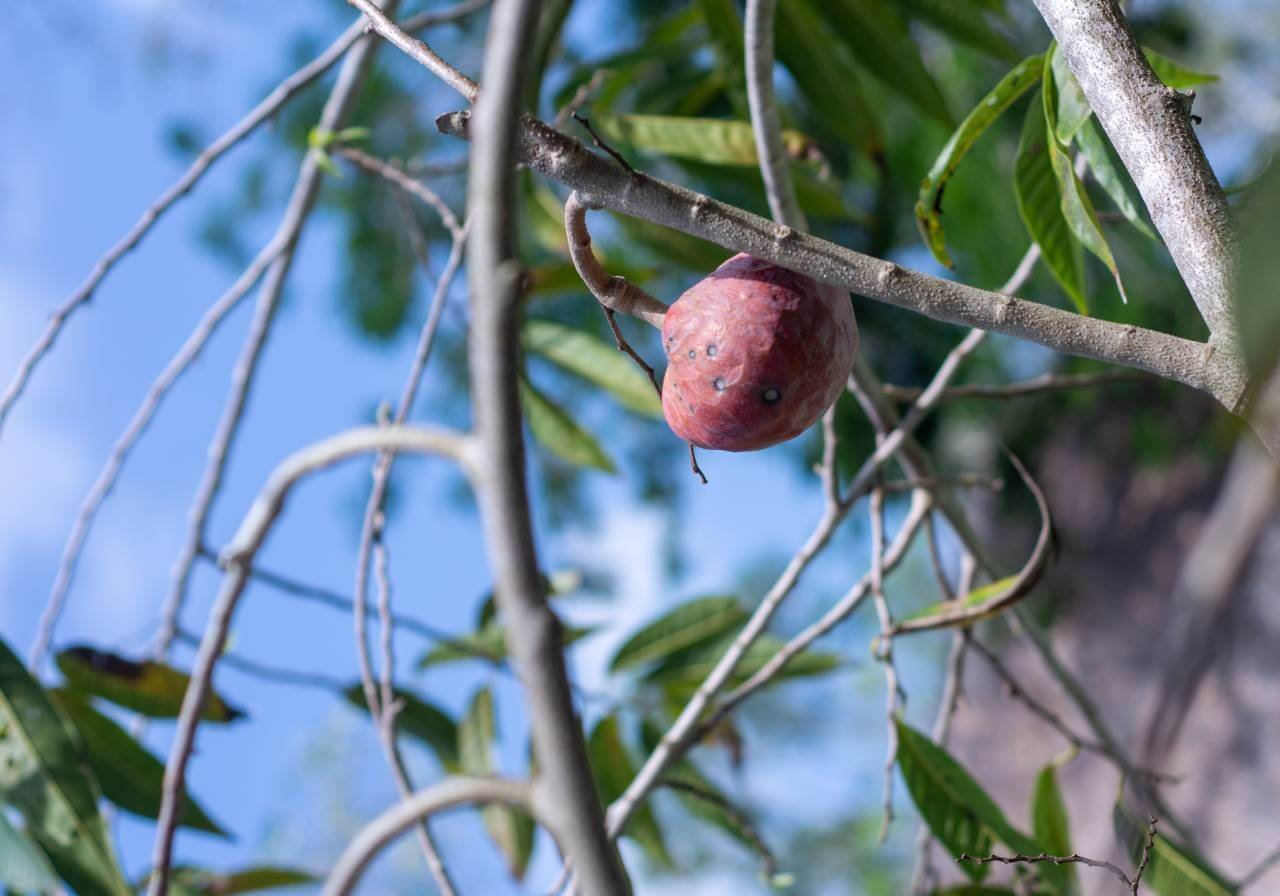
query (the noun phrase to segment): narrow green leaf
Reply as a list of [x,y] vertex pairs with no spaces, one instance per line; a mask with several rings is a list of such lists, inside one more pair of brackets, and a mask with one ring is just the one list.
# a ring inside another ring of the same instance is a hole
[[863,69],[882,82],[886,87],[947,128],[955,127],[947,106],[946,99],[926,67],[918,47],[891,4],[883,0],[825,0],[816,6]]
[[1128,299],[1117,266],[1086,190],[1075,172],[1072,160],[1066,148],[1057,139],[1057,112],[1056,89],[1052,66],[1047,59],[1043,72],[1042,104],[1047,135],[1046,142],[1052,167],[1058,182],[1063,214],[1074,237],[1106,265],[1111,272],[1123,301]]
[[[563,568],[554,571],[549,574],[539,573],[544,596],[548,598],[560,597],[572,594],[582,587],[584,577],[581,571],[573,568]],[[484,629],[497,615],[494,591],[490,589],[483,598],[477,616],[476,629]]]
[[[1056,765],[1051,763],[1040,772],[1033,787],[1031,806],[1032,825],[1034,837],[1049,855],[1066,856],[1072,854],[1069,822],[1064,801],[1057,780]],[[1079,887],[1075,866],[1071,865],[1057,866],[1064,883],[1063,894],[1078,893]]]
[[[86,646],[75,646],[57,654],[55,661],[71,689],[98,697],[152,718],[177,718],[191,677],[167,665],[151,661],[135,662],[111,653]],[[209,693],[201,719],[208,722],[224,723],[233,721],[246,715],[243,711],[232,706],[216,693]]]
[[812,0],[789,0],[779,4],[775,25],[777,57],[793,76],[802,93],[828,129],[849,145],[858,147],[873,157],[879,157],[883,147],[883,138],[873,112],[860,90],[861,73],[847,48],[837,39],[828,25],[817,12]]
[[[458,748],[461,772],[473,775],[489,775],[495,772],[491,748],[497,737],[496,723],[492,693],[485,687],[477,691],[458,729]],[[509,871],[518,880],[523,878],[532,853],[535,832],[533,822],[527,815],[503,806],[488,806],[481,811],[487,830],[506,860]]]
[[[100,786],[103,796],[122,810],[144,818],[158,819],[163,789],[164,764],[115,721],[94,709],[86,699],[72,691],[56,690],[49,695],[75,728],[84,746],[84,757]],[[211,819],[204,808],[188,792],[185,799],[180,825],[225,837],[227,833]]]
[[522,377],[519,384],[522,409],[535,440],[555,456],[567,463],[614,473],[616,469],[612,461],[592,435],[587,432],[570,417],[567,412],[540,392]]
[[1057,89],[1056,125],[1055,130],[1059,142],[1065,146],[1069,146],[1080,129],[1092,115],[1092,110],[1079,85],[1055,43],[1049,51],[1050,55],[1053,79]]
[[[1033,854],[1042,851],[1039,844],[1013,827],[998,806],[956,760],[927,737],[899,720],[895,720],[898,737],[897,761],[914,803],[935,836],[955,857],[961,854],[982,855],[988,853],[993,837],[1018,851]],[[974,881],[982,881],[986,866],[964,863],[960,866]]]
[[743,624],[747,614],[733,596],[714,596],[694,599],[676,607],[634,633],[615,653],[610,664],[610,671],[615,672],[659,661],[682,649],[711,641]]
[[[668,655],[644,676],[644,682],[662,686],[675,698],[689,696],[701,684],[732,643],[736,633],[731,631],[713,640],[696,643]],[[782,670],[774,682],[805,677],[813,677],[829,673],[840,666],[840,657],[832,652],[806,650],[796,655]],[[782,647],[782,641],[776,637],[766,634],[758,638],[743,656],[727,684],[729,688],[736,687],[761,669]]]
[[998,58],[1012,61],[1018,58],[1017,50],[1005,35],[998,31],[975,5],[954,0],[898,0],[910,16],[948,37]]
[[623,406],[636,413],[657,418],[662,418],[661,401],[648,377],[625,353],[591,333],[547,319],[529,319],[521,332],[524,349],[545,358],[565,370],[605,390]]
[[[422,669],[432,666],[469,659],[478,659],[493,663],[503,662],[507,656],[505,629],[495,621],[487,624],[480,630],[449,641],[441,642],[429,649],[418,661],[418,668]],[[566,648],[594,632],[595,628],[566,626],[563,633]]]
[[1040,247],[1042,259],[1054,277],[1081,313],[1087,313],[1088,308],[1085,296],[1083,256],[1079,244],[1074,238],[1063,214],[1058,181],[1049,156],[1049,142],[1042,110],[1038,102],[1033,102],[1028,109],[1014,165],[1014,187],[1019,213],[1032,240]]
[[[1159,833],[1153,843],[1149,863],[1143,877],[1143,886],[1162,896],[1235,896],[1237,890],[1205,860],[1186,847],[1176,843]],[[1113,820],[1118,841],[1136,865],[1147,837],[1146,824],[1140,824],[1130,816],[1121,804],[1117,803],[1113,810]]]
[[918,227],[925,243],[939,262],[950,269],[955,265],[945,248],[945,237],[941,221],[943,192],[964,156],[990,125],[1041,77],[1042,54],[1026,58],[1009,71],[954,131],[923,181],[915,208]]
[[[636,149],[662,154],[674,158],[716,165],[757,166],[758,158],[753,134],[749,122],[708,118],[633,114],[618,116],[598,116],[594,124],[609,139],[622,142]],[[783,130],[784,147],[790,158],[801,158],[811,149],[812,140],[798,131]]]
[[[395,688],[395,696],[400,705],[400,710],[396,718],[397,729],[400,733],[416,739],[431,749],[445,770],[455,770],[459,765],[457,723],[441,708],[415,693],[401,688]],[[368,710],[363,686],[358,680],[343,690],[342,696],[353,706],[364,711]]]
[[1130,223],[1144,235],[1158,240],[1158,236],[1147,223],[1140,210],[1142,204],[1131,189],[1127,178],[1113,162],[1104,135],[1094,120],[1085,121],[1076,135],[1076,143],[1086,160],[1095,180]]
[[[621,796],[636,774],[637,766],[622,737],[617,716],[612,714],[604,717],[598,722],[588,737],[588,752],[598,791],[604,804],[608,805]],[[673,867],[673,861],[668,851],[661,831],[646,801],[633,814],[622,834],[632,838],[657,865],[666,868]]]
[[171,877],[172,882],[199,896],[232,896],[240,894],[295,887],[316,882],[318,878],[315,874],[294,868],[271,866],[254,867],[231,872],[218,873],[196,868],[183,866],[174,868]]
[[0,795],[25,817],[27,834],[38,844],[61,878],[82,896],[130,896],[98,808],[100,791],[80,756],[71,725],[50,701],[46,693],[4,642],[0,640]]
[[0,807],[0,886],[16,893],[30,893],[51,894],[58,890],[59,883],[43,854],[25,835],[11,824],[4,810]]
[[904,618],[913,620],[926,618],[939,614],[948,614],[958,609],[965,609],[981,605],[995,595],[1009,588],[1017,579],[1017,574],[975,588],[956,601],[940,602],[910,614]]
[[1175,89],[1184,89],[1198,85],[1219,80],[1219,76],[1215,74],[1196,72],[1181,65],[1152,49],[1147,47],[1143,47],[1143,52],[1154,72],[1166,86]]

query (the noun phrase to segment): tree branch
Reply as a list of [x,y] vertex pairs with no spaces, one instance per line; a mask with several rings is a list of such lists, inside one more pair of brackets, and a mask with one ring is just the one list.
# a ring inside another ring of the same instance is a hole
[[[742,251],[863,295],[940,320],[1023,338],[1061,352],[1137,368],[1208,392],[1229,408],[1234,408],[1247,385],[1243,371],[1208,345],[1148,329],[1087,317],[1060,309],[922,274],[786,227],[780,227],[750,213],[679,186],[636,172],[628,175],[575,140],[527,116],[521,126],[520,158],[537,171],[579,192],[585,204],[607,208],[697,236],[734,251]],[[468,113],[454,112],[439,117],[436,124],[444,133],[468,139]]]
[[[1151,380],[1145,374],[1134,371],[1109,371],[1096,374],[1056,374],[1048,373],[1019,382],[986,384],[964,384],[947,388],[941,397],[943,401],[965,398],[1004,399],[1057,391],[1094,388],[1098,386],[1120,383],[1138,383]],[[900,402],[914,401],[919,395],[922,389],[889,384],[884,384],[883,393],[893,401]]]
[[773,80],[774,62],[774,23],[777,0],[747,0],[744,19],[744,57],[748,103],[761,174],[773,219],[781,224],[807,229],[790,174],[782,136],[782,118],[776,102]]
[[298,451],[278,466],[251,507],[236,534],[221,557],[226,573],[203,634],[177,721],[175,736],[166,765],[152,858],[152,872],[148,886],[148,896],[164,896],[168,891],[174,834],[182,811],[187,767],[193,751],[201,713],[210,692],[215,668],[224,650],[234,611],[247,583],[253,560],[281,511],[289,491],[302,478],[357,454],[389,449],[434,454],[453,459],[469,472],[467,437],[444,430],[408,427],[366,427],[353,429]]
[[[494,10],[486,43],[482,79],[486,89],[476,102],[475,141],[468,185],[468,200],[473,229],[467,252],[472,314],[469,359],[479,465],[485,470],[477,489],[499,611],[504,620],[509,651],[523,678],[533,742],[539,765],[538,786],[554,797],[545,806],[585,890],[593,896],[621,896],[628,890],[614,852],[605,835],[603,815],[568,681],[561,624],[547,604],[540,580],[525,477],[526,464],[517,384],[520,271],[513,252],[515,148],[530,34],[539,5],[529,0],[502,0]],[[429,67],[446,65],[424,46],[415,48]],[[460,89],[475,96],[475,87],[445,72]],[[350,0],[379,22],[364,0]]]
[[364,826],[348,846],[325,881],[320,896],[347,896],[353,891],[365,869],[382,850],[414,824],[432,815],[461,805],[502,803],[525,812],[555,833],[549,813],[538,813],[531,786],[527,782],[496,778],[458,776],[448,778],[396,804]]
[[1116,0],[1035,0],[1073,74],[1137,187],[1209,330],[1226,351],[1235,352],[1238,335],[1235,317],[1234,241],[1229,205],[1194,132],[1189,112],[1191,97],[1165,86],[1150,68]]

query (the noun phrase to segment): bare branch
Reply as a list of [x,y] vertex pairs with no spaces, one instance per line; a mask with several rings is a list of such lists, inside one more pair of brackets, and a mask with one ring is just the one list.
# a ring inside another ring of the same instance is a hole
[[[940,398],[944,401],[965,398],[1004,399],[1057,391],[1092,388],[1103,385],[1151,381],[1150,377],[1144,373],[1132,371],[1111,371],[1097,374],[1056,374],[1048,373],[1020,382],[993,384],[965,384],[949,387]],[[921,392],[919,388],[885,384],[883,388],[884,394],[894,401],[906,402],[915,400]]]
[[[0,399],[0,431],[10,410],[25,388],[35,368],[49,352],[69,317],[89,301],[100,284],[120,260],[138,246],[152,228],[177,201],[190,192],[210,167],[264,123],[276,115],[283,106],[327,71],[356,43],[364,32],[365,20],[362,16],[354,22],[325,50],[286,78],[239,121],[201,151],[183,174],[152,203],[129,231],[97,261],[85,281],[54,312],[37,342],[19,364],[19,368]],[[461,18],[487,5],[490,0],[466,0],[451,7],[414,16],[403,23],[404,30],[412,32]]]
[[661,330],[667,309],[666,304],[624,277],[608,275],[591,250],[591,237],[586,225],[587,207],[577,193],[573,191],[565,202],[565,225],[570,256],[579,275],[600,304],[611,311],[624,313],[642,320]]
[[164,896],[168,889],[174,834],[182,811],[187,767],[195,745],[195,739],[203,707],[211,689],[215,668],[222,655],[234,612],[247,583],[252,562],[283,506],[290,489],[302,478],[357,454],[389,449],[433,454],[453,459],[469,472],[467,438],[445,430],[409,427],[366,427],[350,430],[295,453],[278,466],[247,513],[238,531],[222,556],[227,571],[202,637],[176,726],[175,738],[166,764],[161,805],[158,815],[148,896]]
[[348,896],[354,889],[366,868],[381,851],[417,822],[449,809],[463,805],[501,803],[523,811],[556,833],[548,813],[539,813],[530,785],[526,782],[497,778],[459,776],[448,778],[396,804],[365,825],[345,850],[326,880],[320,896]]
[[882,822],[878,839],[881,844],[886,841],[893,818],[893,772],[897,754],[898,744],[896,724],[899,712],[898,702],[901,686],[893,653],[892,637],[893,619],[884,590],[885,543],[884,528],[884,491],[877,487],[872,490],[869,504],[871,539],[870,587],[880,627],[880,635],[876,649],[876,657],[884,669],[886,689],[886,721],[887,739],[886,756],[883,773]]
[[[341,693],[347,685],[346,681],[323,674],[271,666],[229,651],[224,651],[220,662],[226,667],[262,681],[294,687],[303,687],[321,690],[331,693]],[[198,647],[202,638],[199,635],[180,629],[175,638],[177,642],[193,647]]]
[[1229,205],[1195,135],[1189,113],[1191,97],[1165,86],[1150,68],[1116,0],[1035,0],[1073,74],[1137,187],[1207,326],[1224,351],[1235,353],[1238,336],[1235,318],[1234,240]]
[[776,102],[773,80],[774,62],[774,22],[777,0],[747,0],[744,19],[744,56],[747,92],[752,128],[762,177],[772,216],[776,222],[803,230],[808,229],[790,175],[782,135],[782,118]]
[[171,388],[198,357],[225,317],[235,309],[281,252],[284,242],[278,233],[259,253],[237,280],[206,312],[187,339],[149,388],[146,396],[113,446],[110,454],[78,510],[62,552],[50,595],[41,617],[30,656],[30,666],[36,670],[46,654],[67,599],[83,549],[98,511],[112,490],[129,455],[148,427]]
[[445,227],[456,240],[462,233],[462,224],[447,203],[432,189],[411,177],[397,166],[348,145],[333,146],[332,152],[368,173],[387,181],[404,192],[418,199],[436,211]]
[[[232,373],[232,385],[210,447],[206,466],[189,512],[188,526],[182,547],[171,573],[171,584],[161,612],[162,617],[154,648],[157,656],[165,655],[176,631],[194,561],[202,544],[213,503],[220,489],[228,458],[236,437],[254,379],[303,228],[318,195],[324,172],[316,152],[305,157],[274,240],[280,243],[280,252],[268,268],[244,345]],[[344,61],[316,126],[323,131],[336,132],[345,122],[379,43],[366,37],[359,40]],[[387,0],[387,9],[393,13],[400,0]]]
[[[1141,369],[1210,393],[1228,408],[1235,408],[1246,387],[1246,376],[1232,360],[1218,355],[1207,345],[1139,327],[1107,321],[925,275],[791,229],[784,230],[751,213],[644,174],[623,172],[573,139],[527,116],[521,131],[520,157],[535,170],[579,192],[583,201],[679,230],[731,249],[748,253],[862,295],[940,320],[1023,338],[1058,351]],[[437,118],[437,125],[443,132],[467,139],[468,113],[455,111]]]
[[396,25],[385,11],[372,0],[347,0],[351,4],[368,18],[368,27],[436,75],[439,79],[458,92],[470,102],[475,102],[479,92],[476,82],[441,58],[424,42],[413,37],[404,29]]
[[[525,477],[525,454],[518,391],[518,325],[521,274],[513,250],[514,176],[523,76],[538,4],[527,0],[506,0],[496,6],[490,24],[481,79],[486,89],[476,101],[476,136],[468,187],[469,214],[474,229],[467,253],[472,308],[469,357],[478,459],[485,473],[477,489],[499,612],[504,620],[509,653],[522,674],[533,744],[539,763],[538,784],[556,797],[545,806],[585,891],[595,896],[620,896],[628,891],[615,853],[605,836],[604,821],[567,675],[560,622],[547,604],[541,585]],[[440,60],[427,50],[429,67]],[[476,91],[468,79],[458,87]],[[367,0],[350,0],[364,8]]]

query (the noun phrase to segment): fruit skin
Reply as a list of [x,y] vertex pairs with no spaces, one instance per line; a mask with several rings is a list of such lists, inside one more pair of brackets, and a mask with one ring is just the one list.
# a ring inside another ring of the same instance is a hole
[[735,255],[683,294],[667,311],[662,328],[664,348],[669,362],[664,378],[662,402],[666,422],[678,436],[701,448],[732,451],[758,450],[791,439],[812,425],[842,392],[849,377],[858,343],[858,333],[848,292],[746,254]]

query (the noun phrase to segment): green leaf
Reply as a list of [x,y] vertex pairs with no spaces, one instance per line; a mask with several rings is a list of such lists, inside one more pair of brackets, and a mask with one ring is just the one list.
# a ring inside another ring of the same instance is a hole
[[[472,775],[489,775],[495,772],[491,748],[497,736],[492,693],[485,687],[477,691],[458,729],[458,748],[461,772]],[[534,824],[527,815],[504,806],[488,806],[482,810],[482,817],[489,834],[505,857],[509,871],[517,879],[522,879],[527,868],[534,844]]]
[[873,157],[878,157],[883,149],[883,138],[873,113],[859,87],[861,73],[847,48],[838,41],[828,25],[817,13],[811,0],[787,0],[778,6],[775,25],[777,57],[793,76],[802,93],[818,114],[825,126],[846,143],[860,148]]
[[1148,62],[1159,79],[1167,86],[1174,89],[1184,89],[1198,85],[1219,80],[1219,75],[1197,72],[1182,66],[1150,48],[1143,46],[1143,52]]
[[615,672],[660,661],[676,652],[694,645],[706,643],[741,625],[746,619],[746,613],[733,596],[712,596],[692,600],[678,606],[633,634],[615,653],[610,664],[610,671]]
[[[726,651],[737,633],[731,631],[713,640],[696,643],[668,655],[643,677],[646,682],[662,686],[677,699],[689,696],[705,679]],[[783,647],[783,641],[766,633],[756,640],[743,656],[727,684],[728,689],[737,687],[762,668]],[[774,682],[829,673],[841,665],[840,657],[833,653],[814,650],[805,650],[795,656],[783,668]]]
[[661,401],[648,377],[625,353],[591,333],[547,319],[530,319],[523,325],[522,340],[524,348],[550,361],[565,370],[605,390],[623,406],[636,413],[657,418],[662,418]]
[[939,262],[949,268],[954,268],[954,263],[945,248],[945,237],[941,221],[943,192],[963,157],[991,124],[1041,77],[1042,54],[1027,58],[1010,70],[954,131],[923,181],[915,208],[918,227],[925,243]]
[[1158,236],[1147,223],[1140,210],[1141,204],[1131,189],[1127,178],[1113,162],[1104,135],[1094,120],[1085,122],[1076,135],[1076,143],[1086,160],[1095,180],[1131,224],[1147,237],[1158,240]]
[[566,463],[600,470],[611,473],[616,471],[614,464],[593,436],[584,430],[561,408],[540,392],[522,377],[519,382],[520,395],[523,412],[535,440],[555,456]]
[[0,888],[17,893],[32,893],[49,894],[58,890],[59,884],[57,879],[44,856],[24,833],[13,827],[4,811],[0,808]]
[[312,873],[287,867],[265,866],[254,867],[231,872],[217,873],[182,865],[173,869],[171,877],[172,882],[199,896],[224,896],[293,887],[316,882],[319,878]]
[[[458,725],[444,710],[413,692],[395,687],[395,698],[401,704],[396,720],[398,732],[418,740],[432,750],[443,767],[451,771],[457,768],[459,763],[458,744]],[[362,683],[357,681],[343,690],[342,695],[351,705],[366,712],[368,708]]]
[[995,57],[1011,61],[1018,59],[1018,53],[1007,37],[998,31],[975,5],[954,0],[898,0],[911,16],[943,34]]
[[698,0],[697,6],[710,34],[712,46],[716,59],[716,69],[725,85],[725,91],[732,107],[738,116],[745,118],[750,114],[745,89],[745,66],[743,56],[743,42],[742,23],[738,9],[732,0]]
[[[1066,856],[1072,854],[1069,822],[1065,806],[1057,780],[1056,765],[1051,763],[1040,772],[1033,787],[1031,807],[1032,826],[1034,837],[1048,854],[1058,856]],[[1066,893],[1076,893],[1080,889],[1074,865],[1057,866],[1064,879]]]
[[955,126],[944,96],[925,65],[920,51],[901,19],[887,0],[825,0],[816,6],[860,65],[892,91],[947,128]]
[[1092,115],[1092,110],[1079,85],[1055,43],[1049,52],[1053,79],[1057,89],[1056,105],[1056,121],[1055,132],[1060,143],[1065,146],[1070,145],[1079,130]]
[[61,715],[42,688],[4,642],[0,640],[0,797],[19,811],[27,822],[26,832],[40,847],[62,879],[81,896],[132,896],[122,876],[98,806],[100,792],[81,757],[69,722]]
[[[550,574],[538,573],[545,597],[552,598],[569,595],[579,590],[582,586],[584,577],[580,570],[569,568],[557,569]],[[484,629],[497,615],[494,591],[491,589],[484,597],[477,615],[477,629]]]
[[[757,166],[758,160],[752,128],[748,122],[707,118],[632,114],[619,116],[598,116],[595,125],[608,139],[623,142],[634,148],[676,158],[717,165]],[[783,130],[783,141],[788,158],[801,158],[808,152],[813,141],[799,131]]]
[[953,612],[958,609],[966,609],[981,605],[995,595],[1005,590],[1015,583],[1018,576],[1012,575],[976,588],[957,600],[937,603],[904,617],[911,620],[927,618],[934,615]]
[[1049,140],[1042,110],[1039,103],[1033,102],[1028,109],[1014,165],[1014,187],[1019,213],[1032,240],[1040,247],[1042,260],[1080,312],[1086,313],[1088,308],[1085,296],[1083,257],[1079,245],[1073,237],[1062,210],[1062,201],[1057,179],[1049,154]]
[[[1236,889],[1205,860],[1186,847],[1176,844],[1161,833],[1154,838],[1149,863],[1142,879],[1143,886],[1162,896],[1235,896]],[[1113,810],[1113,821],[1118,840],[1134,863],[1138,862],[1147,837],[1147,828],[1132,818],[1121,804],[1117,803]]]
[[[622,737],[617,716],[612,714],[604,717],[598,722],[588,737],[588,752],[597,788],[603,803],[607,805],[621,796],[637,772],[637,767]],[[673,867],[673,861],[667,849],[662,833],[646,801],[634,812],[622,834],[632,838],[657,865],[666,868]]]
[[[487,624],[480,630],[449,641],[441,642],[428,650],[417,662],[420,669],[451,662],[470,659],[479,659],[496,663],[503,662],[507,656],[505,630],[498,622],[494,621]],[[595,628],[566,626],[563,633],[566,647],[595,632]]]
[[[895,720],[898,738],[897,762],[914,803],[933,834],[954,857],[961,854],[986,855],[994,837],[1019,852],[1034,854],[1041,851],[1040,845],[1013,827],[998,806],[955,759],[927,737],[899,720]],[[982,881],[987,867],[963,862],[960,867],[975,881]]]
[[1122,299],[1128,301],[1117,266],[1086,190],[1075,172],[1072,160],[1066,148],[1057,140],[1056,91],[1052,66],[1046,61],[1043,74],[1042,104],[1047,132],[1047,145],[1053,171],[1058,180],[1063,214],[1074,237],[1106,265],[1111,272]]
[[[151,753],[117,722],[93,708],[83,696],[63,690],[54,690],[48,695],[76,729],[83,745],[85,760],[99,783],[103,796],[122,810],[144,818],[157,819],[161,805],[165,765],[162,761]],[[204,808],[187,792],[180,824],[193,829],[227,837],[227,833],[211,819]]]
[[[188,675],[169,666],[152,661],[135,662],[111,653],[84,646],[76,646],[60,652],[55,659],[71,690],[93,695],[151,718],[177,718],[190,680]],[[246,715],[243,711],[230,705],[220,695],[210,692],[200,719],[207,722],[224,723],[233,721]]]

